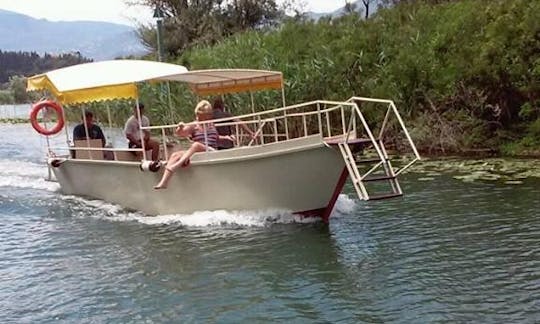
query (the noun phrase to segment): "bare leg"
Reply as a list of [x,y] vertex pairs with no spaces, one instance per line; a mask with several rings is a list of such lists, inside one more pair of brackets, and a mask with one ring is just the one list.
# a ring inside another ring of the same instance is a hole
[[170,179],[174,173],[175,172],[166,167],[162,177],[160,181],[157,185],[154,186],[154,189],[158,190],[159,189],[166,189],[170,180]]
[[202,152],[206,150],[206,146],[205,145],[198,142],[194,142],[190,147],[181,157],[178,161],[169,166],[169,165],[167,166],[173,170],[177,169],[189,160],[194,153],[198,152]]
[[184,151],[176,151],[178,152],[173,152],[170,156],[168,161],[167,164],[169,167],[173,164],[177,162],[182,156],[184,153]]
[[174,172],[177,168],[174,167],[174,164],[177,163],[184,153],[184,151],[180,151],[172,153],[170,157],[162,177],[159,183],[155,186],[154,185],[154,189],[166,189],[171,178]]

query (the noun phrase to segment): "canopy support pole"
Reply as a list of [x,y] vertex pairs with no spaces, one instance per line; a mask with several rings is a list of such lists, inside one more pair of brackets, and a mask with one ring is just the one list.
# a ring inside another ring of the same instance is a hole
[[[284,115],[284,124],[286,140],[289,140],[288,124],[287,119],[287,114],[285,109],[283,113]],[[286,107],[285,94],[283,81],[283,77],[282,79],[281,86],[282,103],[282,107]]]
[[[255,114],[255,108],[253,92],[251,90],[250,92],[251,106],[251,110],[253,114]],[[257,115],[258,124],[257,125],[257,129],[259,129],[261,125],[260,118],[260,117],[261,116]],[[261,143],[264,143],[264,140],[262,132],[260,133],[261,139]],[[253,119],[251,120],[255,121],[255,116],[253,116]]]
[[174,124],[175,123],[173,113],[172,101],[171,96],[171,92],[170,83],[171,82],[167,81],[167,89],[168,101],[169,111],[170,117],[169,115],[170,121],[170,122]]
[[[66,141],[68,147],[70,143],[70,138],[68,130],[68,123],[65,123],[64,128],[66,136]],[[61,103],[62,109],[62,111],[63,119],[66,120],[66,114],[63,106]],[[59,100],[58,102],[60,102]]]
[[[90,148],[91,144],[90,143],[90,136],[89,130],[87,125],[86,112],[86,108],[83,108],[82,113],[83,117],[83,121],[85,132],[85,137],[87,145],[87,148]],[[90,159],[93,160],[93,155],[91,154],[89,154]]]
[[138,95],[135,100],[136,102],[135,104],[136,110],[139,126],[139,133],[141,142],[142,152],[142,161],[146,161],[146,150],[145,146],[144,133],[142,127],[142,122],[141,115],[139,107],[139,100]]

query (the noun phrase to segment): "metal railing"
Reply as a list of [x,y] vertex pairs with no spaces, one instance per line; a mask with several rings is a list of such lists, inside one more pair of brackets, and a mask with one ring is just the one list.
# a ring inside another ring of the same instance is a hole
[[[381,161],[370,170],[368,174],[382,165],[382,161],[389,159],[384,143],[384,138],[391,115],[395,116],[405,136],[414,156],[413,160],[396,172],[396,176],[409,167],[420,158],[415,146],[400,116],[394,103],[390,100],[356,97],[352,97],[346,102],[337,101],[319,100],[243,115],[199,122],[203,127],[212,124],[231,128],[234,136],[234,148],[256,146],[285,141],[316,135],[320,135],[322,140],[329,143],[333,141],[349,142],[361,138],[367,141]],[[384,118],[380,123],[380,129],[375,137],[370,126],[374,121],[366,119],[365,115],[358,105],[358,102],[366,102],[387,105],[387,110]],[[163,153],[162,158],[166,160],[170,155],[169,151],[171,142],[182,146],[182,140],[175,139],[171,141],[171,135],[178,124],[142,127],[142,129],[160,133],[160,140]],[[143,161],[146,157],[141,148],[129,149],[125,148],[77,147],[69,147],[70,150],[107,151],[112,153],[116,161],[118,152],[139,152]],[[248,126],[254,135],[252,136],[244,131],[244,126]]]

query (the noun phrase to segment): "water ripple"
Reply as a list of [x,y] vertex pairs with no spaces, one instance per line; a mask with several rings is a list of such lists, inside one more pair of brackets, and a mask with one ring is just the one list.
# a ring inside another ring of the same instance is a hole
[[[392,201],[359,202],[353,199],[350,183],[341,198],[328,227],[318,221],[304,222],[286,211],[201,212],[191,215],[170,215],[154,218],[99,201],[61,195],[52,187],[0,183],[0,310],[3,323],[40,322],[305,322],[321,323],[396,322],[479,322],[534,323],[540,316],[540,199],[540,181],[527,178],[521,186],[510,186],[494,182],[465,183],[443,174],[430,181],[416,181],[417,175],[412,174],[402,183],[406,196]],[[30,156],[25,166],[30,172],[12,173],[0,170],[0,175],[30,182],[42,177],[44,169]]]

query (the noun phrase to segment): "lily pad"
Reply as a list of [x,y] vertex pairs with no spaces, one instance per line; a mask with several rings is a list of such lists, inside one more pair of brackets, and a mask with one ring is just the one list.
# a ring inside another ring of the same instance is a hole
[[492,158],[491,159],[471,160],[450,159],[438,160],[423,160],[414,166],[413,172],[424,174],[429,177],[447,173],[460,173],[453,178],[465,181],[485,180],[489,181],[504,180],[519,180],[533,177],[540,178],[540,160],[522,159],[514,159]]
[[516,185],[523,184],[523,181],[515,180],[508,180],[510,181],[506,181],[503,183],[510,185]]

